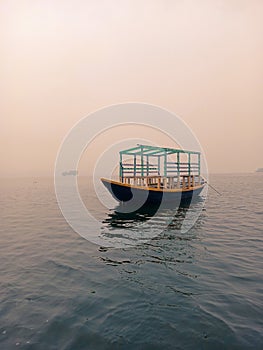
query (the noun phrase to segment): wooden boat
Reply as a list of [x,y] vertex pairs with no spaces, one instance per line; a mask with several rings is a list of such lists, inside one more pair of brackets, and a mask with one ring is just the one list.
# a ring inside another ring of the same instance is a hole
[[166,203],[178,203],[183,204],[190,201],[201,193],[205,183],[200,174],[200,152],[190,151],[179,149],[167,148],[144,145],[138,145],[135,147],[120,151],[119,177],[119,181],[103,178],[101,180],[104,185],[118,202],[143,202],[144,205]]

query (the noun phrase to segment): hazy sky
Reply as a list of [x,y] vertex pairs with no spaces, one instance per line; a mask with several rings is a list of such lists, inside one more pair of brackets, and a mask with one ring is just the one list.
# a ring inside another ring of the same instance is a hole
[[25,176],[52,175],[57,151],[65,135],[78,120],[99,108],[112,104],[131,101],[144,102],[161,106],[179,115],[191,128],[199,139],[206,153],[210,172],[236,172],[251,171],[263,166],[263,0],[130,0],[87,1],[81,0],[0,0],[0,128],[1,176]]

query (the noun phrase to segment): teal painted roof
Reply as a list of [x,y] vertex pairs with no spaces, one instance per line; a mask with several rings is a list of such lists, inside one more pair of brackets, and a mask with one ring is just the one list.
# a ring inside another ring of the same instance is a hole
[[157,156],[161,156],[165,154],[181,153],[192,154],[200,154],[200,152],[195,151],[191,151],[179,149],[169,148],[165,147],[161,147],[145,145],[143,145],[139,144],[135,147],[120,151],[120,155],[125,155],[123,154],[130,155],[138,155]]

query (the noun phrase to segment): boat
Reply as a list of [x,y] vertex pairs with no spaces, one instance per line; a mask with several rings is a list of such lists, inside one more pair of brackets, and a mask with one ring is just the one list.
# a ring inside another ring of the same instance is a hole
[[76,170],[68,170],[70,171],[66,171],[62,172],[62,175],[65,176],[77,176],[78,175],[78,171]]
[[178,204],[182,205],[190,201],[200,195],[205,185],[205,180],[201,177],[200,160],[201,156],[200,152],[172,148],[143,145],[140,144],[135,147],[119,151],[120,160],[119,163],[119,180],[100,178],[103,184],[115,199],[121,203],[141,203],[144,205],[160,205],[160,203]]
[[258,172],[263,172],[263,168],[259,168],[255,171]]

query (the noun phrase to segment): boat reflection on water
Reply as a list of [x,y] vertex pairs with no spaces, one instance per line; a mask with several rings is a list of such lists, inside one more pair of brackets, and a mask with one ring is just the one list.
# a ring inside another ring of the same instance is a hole
[[124,203],[119,205],[113,210],[108,213],[108,217],[103,221],[104,225],[108,226],[108,228],[114,229],[114,228],[118,229],[122,228],[125,229],[132,229],[137,226],[140,227],[140,223],[146,222],[153,218],[155,219],[154,223],[156,224],[162,225],[165,223],[165,219],[168,218],[169,219],[166,226],[167,229],[172,229],[179,230],[183,224],[187,214],[189,211],[194,213],[202,210],[203,200],[200,196],[196,198],[188,201],[189,202],[180,203],[180,206],[176,208],[170,203],[167,204],[160,209],[159,210],[159,205],[144,205],[140,208],[135,210],[130,209],[127,213],[127,207]]
[[[199,198],[176,208],[168,206],[159,210],[158,206],[144,206],[138,210],[128,213],[120,212],[123,206],[118,206],[113,210],[109,212],[107,217],[103,222],[101,234],[106,244],[101,246],[99,250],[108,254],[100,257],[106,264],[116,266],[125,265],[125,273],[133,274],[133,280],[136,281],[136,275],[138,270],[138,266],[148,262],[159,264],[164,264],[168,268],[177,271],[180,275],[194,277],[196,275],[189,270],[190,264],[194,261],[196,253],[195,245],[189,244],[189,242],[199,239],[200,229],[202,224],[204,199]],[[127,261],[127,251],[108,250],[109,247],[128,248],[132,246],[136,246],[132,260]],[[142,283],[139,279],[137,283]],[[129,268],[126,266],[129,262]]]

